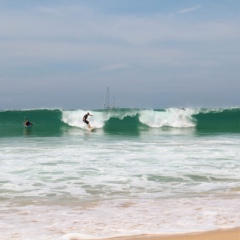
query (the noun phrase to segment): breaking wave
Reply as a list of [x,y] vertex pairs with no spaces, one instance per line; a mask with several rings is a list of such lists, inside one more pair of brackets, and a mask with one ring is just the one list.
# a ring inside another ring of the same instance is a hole
[[199,109],[189,108],[183,109],[179,108],[157,109],[113,109],[85,110],[81,109],[73,110],[47,109],[23,110],[12,110],[0,111],[0,136],[9,136],[22,135],[26,130],[23,126],[23,121],[27,118],[35,125],[27,131],[32,131],[36,136],[51,136],[63,134],[73,128],[83,130],[87,129],[87,125],[81,120],[86,112],[90,112],[93,116],[89,118],[91,125],[108,133],[128,133],[146,131],[153,129],[193,129],[198,132],[215,133],[229,132],[232,133],[240,133],[240,108],[210,109]]

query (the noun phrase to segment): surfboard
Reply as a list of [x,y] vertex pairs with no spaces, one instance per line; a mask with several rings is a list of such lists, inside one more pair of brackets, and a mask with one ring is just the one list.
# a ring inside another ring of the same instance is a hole
[[92,127],[87,129],[90,131],[93,131],[95,128],[96,127]]
[[30,128],[34,125],[33,124],[29,125],[25,125],[24,123],[24,127],[29,128]]

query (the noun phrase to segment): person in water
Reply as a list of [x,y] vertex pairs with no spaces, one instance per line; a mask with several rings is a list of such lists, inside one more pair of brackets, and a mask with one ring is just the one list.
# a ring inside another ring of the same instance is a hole
[[33,123],[31,123],[27,118],[24,123],[25,124],[23,125],[28,127],[33,125]]
[[87,120],[88,116],[94,116],[92,115],[88,112],[89,113],[85,114],[83,118],[83,122],[87,124],[89,129],[90,128],[91,128],[89,121]]

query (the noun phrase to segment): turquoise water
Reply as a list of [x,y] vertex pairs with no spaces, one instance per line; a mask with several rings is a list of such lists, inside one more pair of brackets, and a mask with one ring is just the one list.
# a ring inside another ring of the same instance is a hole
[[[106,134],[123,134],[127,135],[138,134],[155,129],[166,130],[166,128],[179,129],[194,128],[195,133],[221,133],[225,132],[234,133],[240,133],[240,108],[212,109],[184,109],[170,108],[168,109],[151,110],[143,109],[123,109],[101,110],[96,110],[92,111],[95,117],[91,119],[91,123],[96,127],[100,129]],[[11,136],[22,136],[23,132],[22,125],[21,123],[28,117],[36,125],[31,130],[31,135],[38,136],[57,136],[66,134],[68,131],[72,131],[72,127],[76,127],[84,130],[86,126],[82,121],[82,116],[87,112],[83,110],[77,110],[65,111],[57,109],[38,109],[34,110],[28,110],[14,111],[8,110],[4,111],[0,111],[0,137]]]
[[[82,120],[85,110],[44,110],[0,111],[0,194],[1,239],[35,240],[58,239],[69,239],[73,236],[78,239],[97,239],[106,237],[130,235],[178,233],[219,229],[240,226],[240,175],[240,154],[239,150],[240,140],[240,109],[180,109],[173,108],[156,110],[136,109],[90,110],[94,117],[89,117],[91,125],[96,127],[95,132],[88,131]],[[32,128],[25,128],[22,124],[26,117],[35,124]]]

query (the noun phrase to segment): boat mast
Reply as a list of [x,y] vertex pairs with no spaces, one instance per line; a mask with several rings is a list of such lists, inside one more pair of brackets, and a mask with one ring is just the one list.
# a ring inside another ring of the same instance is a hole
[[112,108],[115,108],[114,95],[113,97]]
[[105,97],[104,104],[103,108],[106,109],[107,108],[108,110],[109,106],[109,87],[107,87],[107,91]]

